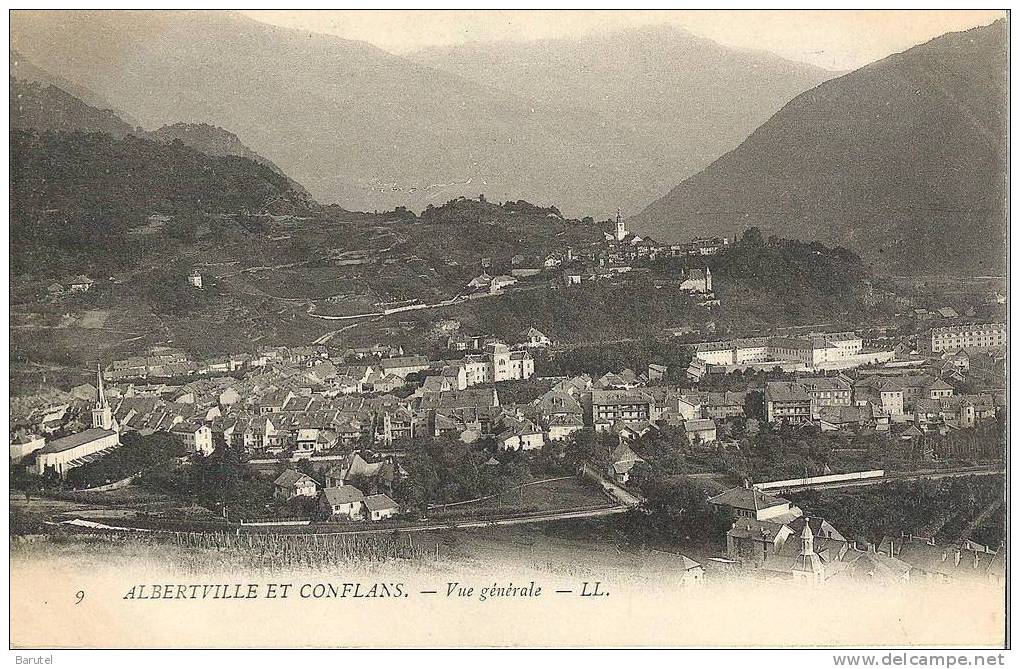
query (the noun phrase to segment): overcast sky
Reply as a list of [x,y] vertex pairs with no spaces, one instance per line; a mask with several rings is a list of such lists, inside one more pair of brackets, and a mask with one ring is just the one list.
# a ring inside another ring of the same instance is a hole
[[651,10],[647,11],[427,11],[296,11],[269,10],[244,12],[259,21],[369,42],[396,54],[430,46],[503,39],[519,40],[578,37],[593,32],[605,32],[642,25],[673,24],[728,46],[768,50],[782,56],[832,69],[854,69],[945,33],[987,24],[1004,15],[1004,11],[950,10],[883,11],[879,10],[829,11],[820,10],[688,11]]

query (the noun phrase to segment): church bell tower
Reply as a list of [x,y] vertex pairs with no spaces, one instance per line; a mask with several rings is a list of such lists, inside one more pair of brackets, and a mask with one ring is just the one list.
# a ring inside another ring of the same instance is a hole
[[105,394],[104,381],[101,366],[97,365],[97,399],[96,404],[92,412],[92,424],[93,428],[100,428],[108,430],[113,430],[113,422],[112,410],[106,398]]
[[622,241],[626,237],[627,233],[626,228],[621,216],[621,212],[618,210],[616,221],[616,230],[615,235],[616,241]]

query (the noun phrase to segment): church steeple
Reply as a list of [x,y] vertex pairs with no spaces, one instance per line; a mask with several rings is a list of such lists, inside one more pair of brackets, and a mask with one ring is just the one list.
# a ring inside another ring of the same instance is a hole
[[105,394],[104,381],[104,377],[101,369],[101,365],[97,362],[97,408],[108,406]]
[[804,556],[809,556],[814,554],[813,541],[813,534],[809,525],[809,519],[805,518],[805,523],[801,535],[802,544],[801,555]]
[[92,424],[93,428],[100,428],[108,430],[114,429],[112,411],[105,394],[104,380],[101,365],[97,364],[97,398],[95,406],[92,412]]
[[618,209],[616,220],[616,226],[615,237],[617,241],[622,241],[626,237],[627,233],[625,225],[622,219],[620,210]]
[[821,582],[824,578],[825,567],[820,557],[816,552],[813,541],[814,537],[810,525],[810,518],[804,517],[804,527],[801,533],[802,545],[798,562],[793,568],[795,575],[812,580],[814,582]]

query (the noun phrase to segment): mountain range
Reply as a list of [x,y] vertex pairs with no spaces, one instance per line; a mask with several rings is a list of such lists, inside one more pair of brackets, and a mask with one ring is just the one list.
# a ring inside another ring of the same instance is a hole
[[657,200],[630,221],[634,229],[665,241],[707,235],[730,236],[751,225],[777,236],[842,244],[855,250],[880,270],[898,273],[1001,275],[1005,268],[1007,84],[1006,24],[1001,20],[990,25],[943,36],[824,83],[796,97],[734,149]]
[[490,200],[527,200],[559,206],[567,215],[605,216],[619,209],[633,211],[732,148],[788,99],[837,74],[760,52],[733,50],[673,28],[644,29],[569,41],[476,45],[397,56],[365,43],[267,25],[230,12],[27,12],[12,13],[12,47],[43,69],[115,103],[129,117],[149,129],[178,122],[203,123],[230,129],[248,146],[304,185],[318,201],[366,211],[403,205],[417,210],[462,195],[486,194]]
[[[87,233],[113,212],[128,216],[116,224],[130,227],[156,209],[193,215],[257,209],[280,198],[303,209],[331,201],[330,212],[438,205],[459,195],[485,193],[490,201],[528,199],[575,217],[645,204],[668,191],[629,222],[639,232],[665,242],[709,235],[734,236],[752,225],[771,235],[847,246],[882,272],[909,274],[1002,274],[1005,248],[1006,27],[1004,22],[938,38],[842,76],[759,52],[732,50],[674,28],[646,28],[581,39],[474,44],[428,49],[399,57],[364,43],[270,26],[230,12],[18,12],[12,14],[11,89],[12,170],[12,239],[33,240],[68,213]],[[124,187],[107,175],[131,178],[124,165],[137,165],[140,179]],[[159,173],[173,173],[181,183],[169,184]],[[62,159],[74,168],[62,172],[54,167]]]
[[[49,76],[34,76],[31,82],[11,76],[10,81],[10,238],[12,269],[29,273],[41,271],[59,274],[81,267],[127,266],[129,256],[138,257],[143,248],[159,256],[167,250],[150,241],[128,237],[147,226],[152,215],[174,216],[169,238],[191,237],[191,231],[209,216],[285,208],[304,210],[316,206],[300,186],[221,128],[175,124],[150,132],[134,128],[109,109],[98,109],[53,84]],[[18,75],[26,72],[25,61],[19,56]],[[34,75],[46,75],[45,70],[32,66]]]

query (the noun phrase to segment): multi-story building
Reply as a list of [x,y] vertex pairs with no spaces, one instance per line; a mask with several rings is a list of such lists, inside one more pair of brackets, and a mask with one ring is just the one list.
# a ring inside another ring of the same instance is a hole
[[888,415],[896,415],[913,412],[916,401],[923,400],[938,400],[953,396],[954,388],[942,379],[920,374],[904,374],[893,376],[880,376],[876,375],[866,376],[853,383],[854,404],[861,405],[871,402],[877,406],[881,406]]
[[817,419],[820,410],[824,408],[846,406],[852,406],[852,394],[850,382],[841,377],[830,377],[820,376],[818,377],[803,377],[798,380],[808,394],[812,401],[812,419]]
[[764,395],[767,420],[771,422],[803,423],[811,421],[813,414],[811,397],[805,387],[797,382],[787,382],[767,382]]
[[854,400],[857,405],[862,406],[869,403],[880,408],[886,416],[898,416],[904,414],[907,407],[912,406],[913,397],[910,393],[915,387],[906,385],[896,378],[877,378],[870,382],[854,387]]
[[988,323],[982,324],[959,325],[935,328],[931,329],[931,353],[939,353],[967,348],[988,349],[1004,348],[1006,344],[1006,327],[1004,323]]
[[973,428],[978,422],[995,418],[996,410],[994,398],[990,395],[978,395],[944,396],[937,399],[919,399],[915,404],[913,414],[915,425],[927,432],[931,430],[932,426],[945,425],[956,428]]
[[863,340],[853,332],[841,332],[802,337],[762,337],[713,342],[705,342],[693,345],[695,358],[713,365],[747,365],[772,362],[800,362],[804,367],[811,368],[828,363],[837,363],[852,359],[862,353]]
[[605,424],[611,425],[618,421],[645,421],[649,420],[654,410],[654,398],[646,392],[635,390],[593,390],[591,395],[592,421],[594,425]]
[[488,383],[517,380],[526,380],[534,375],[534,359],[528,350],[511,351],[508,346],[502,343],[491,343],[486,346],[485,353],[469,355],[461,360],[448,361],[441,373],[450,379],[452,387],[461,390]]
[[767,361],[771,359],[770,338],[766,337],[759,337],[731,340],[699,343],[693,345],[695,358],[703,361],[709,364],[722,365],[742,364]]

